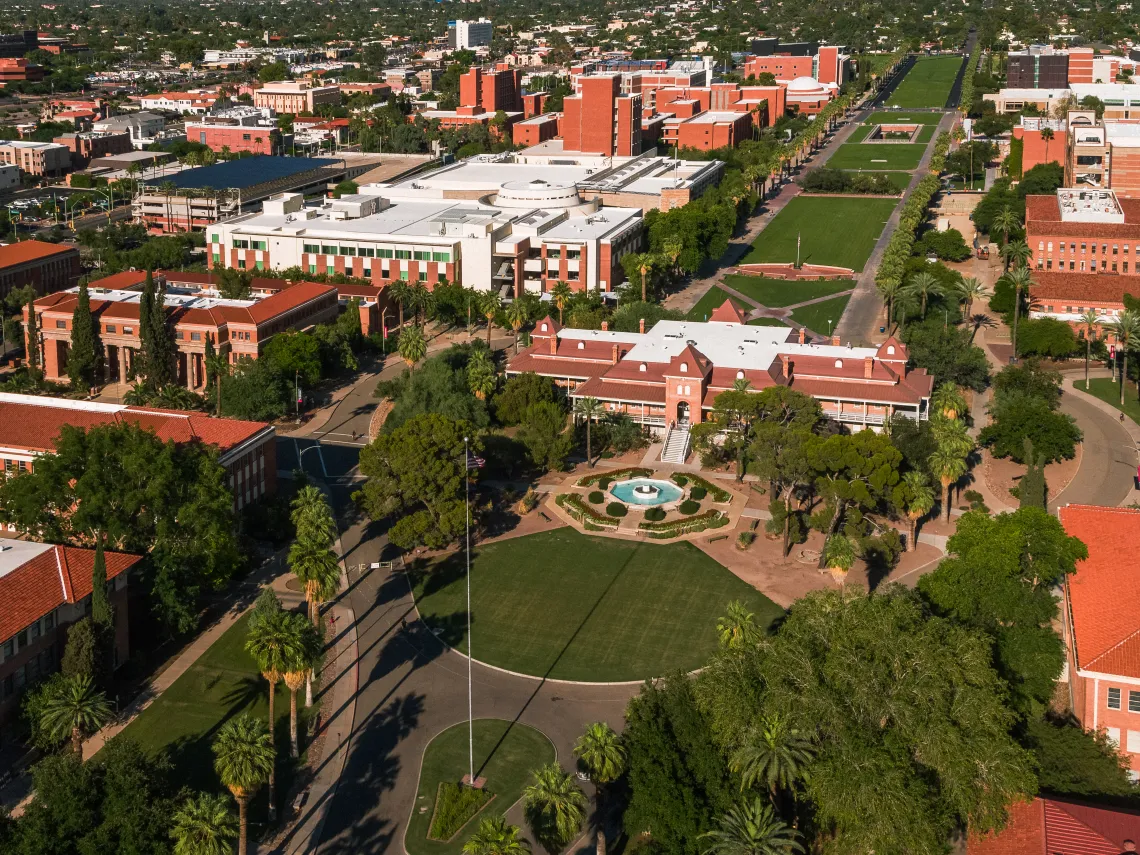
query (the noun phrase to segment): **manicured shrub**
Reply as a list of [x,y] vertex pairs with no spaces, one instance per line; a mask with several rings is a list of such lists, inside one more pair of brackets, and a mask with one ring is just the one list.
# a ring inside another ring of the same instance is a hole
[[627,514],[627,509],[625,505],[620,502],[610,502],[606,507],[606,512],[609,516],[618,518],[623,517]]
[[612,483],[611,479],[603,477],[598,483],[598,487],[603,491],[607,490]]
[[682,514],[691,515],[697,513],[700,509],[700,503],[692,500],[687,500],[682,502],[679,509]]
[[647,509],[644,516],[647,521],[657,522],[665,519],[666,514],[664,510],[658,507],[652,507]]
[[743,550],[748,548],[752,544],[756,537],[755,533],[748,531],[744,531],[739,533],[737,540],[737,547]]
[[689,498],[696,501],[704,499],[707,494],[707,490],[701,486],[694,486],[690,489]]
[[605,496],[603,492],[599,490],[589,492],[588,497],[588,501],[592,504],[601,504],[605,501]]

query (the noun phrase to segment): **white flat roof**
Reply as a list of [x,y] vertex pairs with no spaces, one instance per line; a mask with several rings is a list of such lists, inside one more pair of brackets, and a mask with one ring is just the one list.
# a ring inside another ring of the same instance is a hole
[[449,166],[392,184],[392,188],[401,190],[424,189],[461,191],[480,190],[492,192],[509,183],[541,180],[551,184],[573,185],[585,180],[594,171],[586,166],[533,164],[502,162],[490,162],[468,159]]
[[1104,122],[1103,131],[1106,137],[1114,146],[1125,147],[1140,147],[1140,125],[1130,123],[1114,122]]
[[52,544],[10,539],[0,539],[0,579],[38,556],[53,549]]
[[1007,100],[1026,100],[1035,101],[1057,99],[1069,94],[1069,89],[1043,89],[1021,88],[1000,89],[999,96]]
[[1116,83],[1102,84],[1074,84],[1069,85],[1071,90],[1075,97],[1080,100],[1089,95],[1094,96],[1110,106],[1132,103],[1140,103],[1140,86],[1132,84],[1120,84]]

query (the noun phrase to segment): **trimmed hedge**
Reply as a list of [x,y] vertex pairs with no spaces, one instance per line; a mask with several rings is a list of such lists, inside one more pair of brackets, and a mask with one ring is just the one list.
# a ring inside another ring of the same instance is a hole
[[[707,495],[711,497],[712,501],[719,503],[726,503],[731,501],[732,496],[729,492],[698,475],[687,473],[674,473],[671,477],[672,482],[682,487],[692,484],[693,489],[703,488]],[[692,489],[689,494],[692,495]]]
[[645,511],[644,519],[651,522],[658,522],[665,519],[666,515],[665,511],[659,507],[651,507]]
[[698,501],[704,499],[707,494],[706,488],[699,486],[694,486],[690,489],[689,496],[690,499]]
[[578,494],[563,493],[557,496],[555,500],[557,504],[565,510],[576,520],[583,523],[588,530],[599,530],[603,528],[615,528],[620,524],[620,520],[603,514],[586,504]]
[[602,504],[605,500],[605,494],[599,490],[594,490],[588,494],[588,499],[589,503],[596,505]]
[[617,518],[622,518],[628,513],[626,506],[620,502],[615,501],[609,503],[606,507],[606,512],[610,517]]
[[649,522],[640,522],[639,527],[647,537],[655,539],[665,539],[679,536],[688,533],[723,527],[728,524],[729,520],[727,516],[715,509],[708,509],[700,515],[657,523]]
[[700,503],[692,500],[686,500],[679,505],[679,510],[682,514],[691,515],[697,513],[700,509]]
[[641,467],[628,467],[630,468],[600,472],[585,476],[578,480],[577,486],[586,487],[599,484],[604,480],[607,486],[614,481],[637,477],[648,477],[652,475],[652,470]]

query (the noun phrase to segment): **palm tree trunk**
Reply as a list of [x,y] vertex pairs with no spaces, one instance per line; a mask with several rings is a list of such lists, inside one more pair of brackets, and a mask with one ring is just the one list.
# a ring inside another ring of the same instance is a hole
[[246,855],[247,851],[248,827],[248,817],[247,813],[248,801],[248,795],[235,796],[239,810],[239,834],[238,855]]
[[1120,399],[1119,401],[1121,409],[1123,407],[1124,397],[1124,392],[1127,373],[1127,350],[1122,348],[1122,363],[1120,379]]
[[950,482],[944,478],[942,481],[942,502],[946,521],[950,522]]
[[641,274],[641,296],[642,302],[646,302],[647,298],[646,281],[646,273],[644,269],[642,269]]
[[1090,383],[1089,376],[1091,352],[1091,339],[1086,336],[1086,353],[1085,376],[1085,381],[1086,391],[1089,390]]
[[606,855],[605,816],[603,809],[603,787],[599,784],[595,784],[596,788],[596,802],[597,818],[596,841],[596,855]]
[[591,421],[588,415],[586,421],[587,456],[587,462],[592,468],[591,424]]
[[1015,287],[1015,300],[1012,335],[1013,357],[1016,363],[1017,357],[1017,332],[1019,311],[1020,295],[1020,287]]
[[911,516],[909,520],[909,538],[908,551],[914,551],[917,546],[917,523],[918,521],[916,517]]
[[290,687],[290,743],[291,757],[295,758],[299,757],[298,742],[297,711],[297,690]]
[[399,324],[402,330],[404,324],[404,306],[402,300],[398,304],[399,320]]
[[271,822],[276,820],[275,782],[276,750],[275,725],[275,682],[271,681],[269,685],[268,722],[274,756],[274,761],[270,767],[268,779],[269,818]]
[[487,342],[488,348],[490,351],[491,341],[491,336],[493,324],[493,318],[488,318],[487,335]]
[[82,759],[82,733],[79,727],[73,727],[71,734],[71,744],[73,752],[81,761]]

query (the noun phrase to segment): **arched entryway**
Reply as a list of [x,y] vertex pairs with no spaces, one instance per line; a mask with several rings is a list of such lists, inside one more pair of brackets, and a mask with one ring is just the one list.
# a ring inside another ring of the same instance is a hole
[[677,403],[676,415],[676,419],[679,424],[684,423],[688,423],[690,420],[690,404],[686,401],[681,401]]

